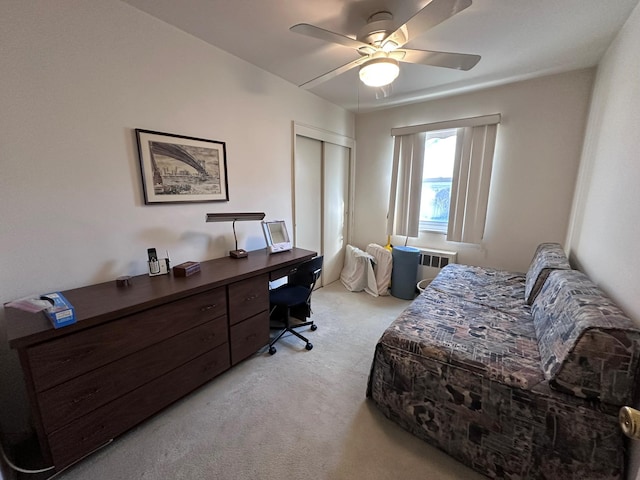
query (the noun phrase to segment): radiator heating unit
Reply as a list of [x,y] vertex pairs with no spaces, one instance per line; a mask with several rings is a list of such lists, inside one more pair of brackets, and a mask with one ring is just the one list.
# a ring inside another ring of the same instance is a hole
[[457,252],[433,249],[421,247],[417,247],[420,251],[418,271],[418,280],[426,280],[422,283],[426,283],[436,277],[436,276],[442,268],[451,263],[457,263]]

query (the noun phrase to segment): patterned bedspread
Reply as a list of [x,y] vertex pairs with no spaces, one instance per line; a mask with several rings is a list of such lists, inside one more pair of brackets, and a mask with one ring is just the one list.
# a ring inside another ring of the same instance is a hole
[[524,275],[452,264],[443,270],[431,284],[429,289],[416,299],[387,330],[379,341],[388,346],[457,366],[475,374],[510,385],[524,388],[535,385],[545,379],[540,367],[540,356],[529,306],[524,303]]
[[525,289],[525,274],[516,272],[503,271],[494,269],[455,264],[450,264],[429,284],[430,288],[485,306],[498,310],[511,313],[517,316],[523,316],[530,321],[530,307],[523,301]]

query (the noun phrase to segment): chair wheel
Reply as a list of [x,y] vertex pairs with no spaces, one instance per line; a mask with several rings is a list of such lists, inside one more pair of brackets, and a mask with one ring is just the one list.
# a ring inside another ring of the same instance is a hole
[[314,346],[310,343],[307,343],[305,347],[307,350],[311,350],[313,347]]
[[317,325],[313,324],[310,326],[310,330],[313,331],[317,330],[318,326],[317,328]]
[[271,346],[269,348],[269,354],[274,355],[277,351],[275,347]]

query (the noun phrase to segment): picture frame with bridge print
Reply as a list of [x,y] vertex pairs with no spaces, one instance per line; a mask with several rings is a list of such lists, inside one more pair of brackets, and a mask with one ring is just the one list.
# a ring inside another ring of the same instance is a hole
[[229,199],[225,142],[140,129],[135,129],[137,140],[145,204],[228,201]]

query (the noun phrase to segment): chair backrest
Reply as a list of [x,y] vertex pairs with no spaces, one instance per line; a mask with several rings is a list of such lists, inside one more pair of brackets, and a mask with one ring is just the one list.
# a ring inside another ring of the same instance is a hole
[[323,256],[321,255],[306,261],[299,265],[294,273],[289,275],[288,280],[288,285],[297,285],[307,287],[312,291],[322,271],[323,261]]

